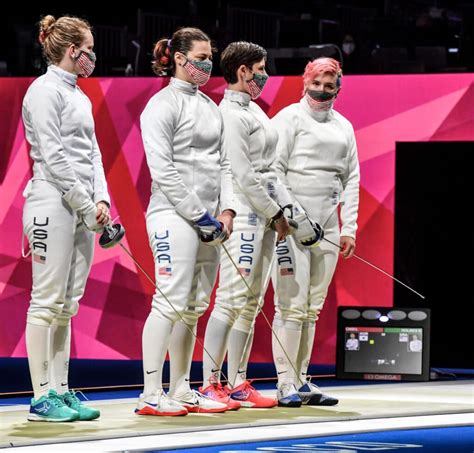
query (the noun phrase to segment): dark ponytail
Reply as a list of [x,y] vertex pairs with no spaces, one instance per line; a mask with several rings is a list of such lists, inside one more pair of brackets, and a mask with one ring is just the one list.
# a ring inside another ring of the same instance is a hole
[[174,75],[176,67],[174,59],[175,53],[179,52],[185,55],[192,49],[193,41],[211,41],[208,35],[199,29],[190,27],[186,27],[177,30],[170,39],[166,38],[162,38],[155,44],[153,52],[152,69],[156,75],[161,76]]
[[174,63],[170,56],[170,49],[167,44],[171,41],[164,37],[155,44],[153,52],[152,69],[155,74],[159,76],[163,76],[167,75],[174,70]]

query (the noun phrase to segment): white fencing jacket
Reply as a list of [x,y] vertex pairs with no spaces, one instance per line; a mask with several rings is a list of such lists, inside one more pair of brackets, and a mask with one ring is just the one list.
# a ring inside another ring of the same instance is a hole
[[185,218],[191,221],[197,220],[207,211],[214,215],[226,209],[232,209],[233,201],[232,178],[229,160],[222,145],[223,133],[223,123],[219,109],[211,99],[198,90],[198,86],[172,77],[169,85],[157,93],[150,99],[141,115],[141,130],[146,156],[152,179],[153,203],[165,207],[172,207]]
[[91,101],[77,85],[77,76],[51,64],[45,74],[36,79],[29,87],[23,101],[22,113],[27,141],[31,144],[30,155],[34,162],[32,179],[46,180],[56,186],[74,210],[89,204],[104,201],[110,204],[100,151],[95,135]]
[[249,94],[226,89],[224,96],[219,106],[221,110],[225,126],[224,146],[230,159],[232,169],[234,186],[234,192],[244,194],[255,209],[266,218],[270,218],[276,215],[280,208],[275,199],[269,195],[266,183],[270,177],[277,178],[273,166],[276,155],[276,146],[278,139],[278,134],[267,116],[257,104],[251,101]]
[[279,177],[285,184],[287,188],[312,219],[323,225],[341,202],[341,235],[355,238],[357,227],[360,173],[355,136],[351,123],[339,113],[332,109],[327,112],[315,112],[309,106],[304,96],[300,101],[281,110],[272,120],[279,134],[277,149],[278,158],[276,167]]

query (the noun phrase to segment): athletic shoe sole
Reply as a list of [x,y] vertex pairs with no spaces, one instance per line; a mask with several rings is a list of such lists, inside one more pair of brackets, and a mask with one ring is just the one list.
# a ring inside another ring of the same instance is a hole
[[99,418],[100,416],[100,412],[99,414],[91,416],[80,416],[79,419],[81,421],[91,421]]
[[[338,404],[339,400],[335,398],[326,396],[325,395],[321,394],[317,394],[309,398],[309,400],[304,404],[311,406],[333,406]],[[323,396],[326,398],[321,401],[321,400]]]
[[286,402],[278,401],[278,406],[281,407],[301,407],[302,403],[301,401],[292,401]]
[[278,405],[278,402],[275,400],[274,402],[266,404],[259,404],[247,401],[238,400],[234,400],[239,402],[240,403],[242,407],[247,408],[261,409],[268,408],[272,408]]
[[220,408],[208,409],[197,406],[189,406],[185,404],[182,403],[189,413],[222,413],[227,411],[229,407]]
[[174,412],[162,412],[147,406],[141,409],[135,409],[135,414],[139,415],[160,416],[183,416],[188,414],[188,410],[185,409],[180,411]]
[[79,420],[79,418],[77,417],[52,418],[53,417],[42,416],[35,414],[29,414],[27,418],[29,420],[27,421],[40,422],[71,422]]

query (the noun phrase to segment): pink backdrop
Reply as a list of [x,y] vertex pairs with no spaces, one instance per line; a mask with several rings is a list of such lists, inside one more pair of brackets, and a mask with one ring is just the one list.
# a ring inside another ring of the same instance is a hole
[[[389,272],[393,272],[395,145],[397,141],[474,140],[474,74],[450,75],[345,76],[343,88],[335,107],[352,122],[356,131],[361,167],[361,198],[357,252]],[[128,229],[125,244],[153,276],[153,259],[147,243],[144,216],[149,196],[150,181],[139,130],[139,116],[148,99],[166,84],[168,80],[144,78],[93,78],[81,81],[81,86],[93,101],[98,140],[101,148],[113,205],[112,211]],[[31,174],[31,167],[21,119],[21,101],[32,78],[0,78],[0,204],[0,357],[25,357],[24,325],[31,284],[31,261],[21,258],[21,217],[23,202],[22,191]],[[79,313],[74,320],[72,355],[78,358],[107,359],[141,359],[141,327],[148,313],[153,289],[119,247],[104,251],[97,246],[93,267]],[[335,363],[336,311],[337,305],[392,305],[392,281],[356,260],[340,262],[318,325],[313,363],[330,364]],[[271,117],[285,106],[299,100],[302,88],[300,77],[271,77],[259,102]],[[250,360],[258,362],[271,362],[271,337],[269,329],[261,317],[257,323],[256,343]],[[213,78],[203,90],[217,102],[221,99],[224,87],[223,79]],[[271,320],[273,314],[271,288],[266,297],[265,311]],[[198,334],[202,337],[209,312],[200,321]],[[201,361],[202,351],[197,347],[194,358]]]

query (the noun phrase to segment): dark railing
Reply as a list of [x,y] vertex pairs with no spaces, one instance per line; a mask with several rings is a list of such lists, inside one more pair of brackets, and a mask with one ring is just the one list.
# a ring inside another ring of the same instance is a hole
[[280,24],[281,14],[271,13],[264,11],[260,11],[238,8],[228,7],[227,12],[227,29],[229,30],[228,41],[238,41],[242,40],[254,42],[264,47],[279,47]]
[[105,25],[94,25],[95,44],[94,49],[96,53],[99,57],[96,66],[96,73],[104,76],[117,75],[124,75],[126,67],[128,62],[127,57],[127,47],[128,32],[127,27],[117,27]]

